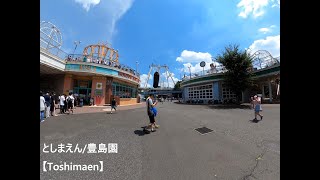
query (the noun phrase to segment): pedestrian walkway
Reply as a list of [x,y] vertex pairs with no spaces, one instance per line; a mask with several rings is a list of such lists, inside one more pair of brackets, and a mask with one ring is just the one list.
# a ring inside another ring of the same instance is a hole
[[[112,108],[109,106],[84,106],[82,107],[76,107],[74,110],[74,114],[92,113],[103,112],[110,110]],[[139,104],[122,105],[118,106],[117,109],[118,110],[120,111],[123,110],[133,109],[145,107],[145,104],[143,103],[137,103]],[[58,109],[56,109],[57,115],[59,116],[64,115],[68,115],[68,111],[66,114],[59,114],[60,110]]]

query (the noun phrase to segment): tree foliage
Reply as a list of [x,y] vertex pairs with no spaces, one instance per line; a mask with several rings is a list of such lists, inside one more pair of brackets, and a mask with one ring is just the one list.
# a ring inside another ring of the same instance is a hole
[[246,51],[240,51],[238,45],[228,45],[230,46],[226,47],[222,54],[217,56],[216,58],[219,63],[220,63],[226,68],[227,72],[224,73],[224,81],[225,85],[233,91],[237,96],[237,101],[240,102],[241,93],[251,86],[252,82],[252,74],[250,69],[252,69],[252,58],[249,53],[245,50]]
[[173,90],[181,90],[180,85],[181,81],[178,81],[175,85]]

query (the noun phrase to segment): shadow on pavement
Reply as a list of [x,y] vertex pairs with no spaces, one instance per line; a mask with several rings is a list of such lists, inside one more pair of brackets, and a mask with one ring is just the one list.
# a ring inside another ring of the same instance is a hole
[[253,105],[240,104],[242,105],[232,104],[218,104],[214,105],[210,104],[198,104],[184,103],[174,102],[175,104],[188,105],[199,105],[206,106],[212,109],[251,109],[251,106]]
[[251,106],[252,105],[208,105],[209,108],[216,109],[252,109]]
[[258,123],[259,121],[260,120],[256,120],[252,119],[254,120],[248,120],[252,123]]
[[148,130],[135,130],[134,133],[139,136],[144,136],[146,134],[150,134],[150,132],[145,132]]

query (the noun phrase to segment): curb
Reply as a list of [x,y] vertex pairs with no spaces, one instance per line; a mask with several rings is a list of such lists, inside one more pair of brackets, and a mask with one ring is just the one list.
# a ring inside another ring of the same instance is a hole
[[[110,107],[110,105],[106,105],[108,106],[87,106],[84,108],[97,108]],[[118,105],[118,107],[123,107],[127,106],[140,105],[144,103],[137,103],[135,104],[130,104],[122,105]]]

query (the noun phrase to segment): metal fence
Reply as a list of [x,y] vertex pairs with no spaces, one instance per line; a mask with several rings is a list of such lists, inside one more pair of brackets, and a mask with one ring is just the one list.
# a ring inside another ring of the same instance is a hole
[[82,62],[94,64],[99,64],[103,65],[120,69],[124,71],[126,71],[136,76],[140,77],[140,74],[135,70],[124,64],[118,63],[120,62],[110,61],[112,60],[102,58],[97,55],[90,56],[79,54],[70,54],[65,58],[66,62]]
[[40,50],[48,53],[58,57],[62,60],[68,62],[76,62],[74,61],[81,62],[85,62],[89,63],[102,64],[108,66],[109,66],[123,70],[128,72],[140,78],[140,74],[133,69],[126,65],[117,62],[111,61],[108,59],[104,59],[97,56],[99,55],[94,55],[89,58],[88,57],[81,54],[69,54],[60,49],[59,47],[49,42],[44,38],[40,35]]
[[[225,67],[223,65],[219,64],[220,65],[217,65],[213,68],[200,71],[192,73],[185,73],[183,77],[182,76],[182,80],[186,80],[202,76],[204,76],[212,74],[223,73],[227,71]],[[278,64],[280,64],[280,56],[276,58],[260,59],[254,59],[252,63],[253,67],[252,71],[253,70],[254,71],[270,67],[271,66]]]
[[47,42],[44,38],[40,37],[40,46],[41,50],[42,50],[58,57],[62,60],[63,60],[68,57],[68,53],[65,52],[59,48],[59,47]]

